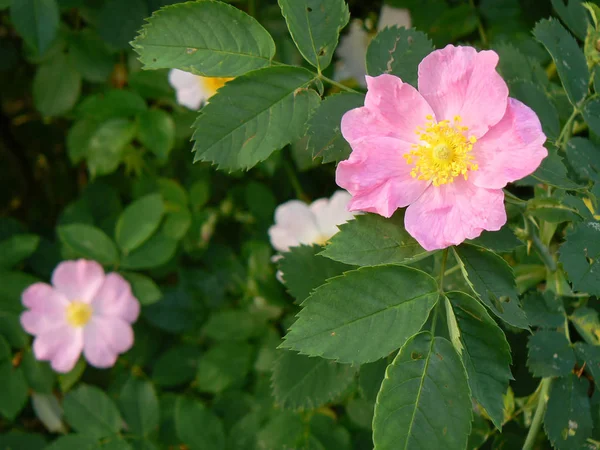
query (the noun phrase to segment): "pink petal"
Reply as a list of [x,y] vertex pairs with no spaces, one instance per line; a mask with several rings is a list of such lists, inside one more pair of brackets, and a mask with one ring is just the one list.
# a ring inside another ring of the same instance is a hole
[[457,176],[454,182],[436,187],[432,186],[428,188],[418,200],[407,208],[405,218],[405,225],[407,230],[419,243],[422,247],[429,251],[444,248],[462,243],[466,239],[472,239],[478,237],[483,230],[498,231],[506,222],[506,213],[503,202],[504,196],[502,190],[480,188]]
[[105,368],[112,367],[115,363],[119,353],[123,353],[131,348],[134,340],[133,331],[130,325],[124,321],[116,318],[93,317],[89,324],[84,328],[84,353],[85,357],[90,364],[99,368]]
[[87,303],[91,302],[95,294],[102,284],[104,280],[104,271],[101,265],[94,261],[80,259],[75,261],[64,261],[57,266],[52,275],[52,283],[55,288],[66,296],[69,301],[81,301]]
[[271,242],[274,248],[279,251],[288,251],[290,247],[297,246],[301,244],[310,244],[315,242],[321,238],[320,233],[313,213],[307,204],[298,200],[291,200],[278,206],[275,211],[275,224],[268,231]]
[[418,83],[419,91],[433,109],[438,120],[453,120],[456,115],[461,116],[463,124],[469,128],[468,133],[478,138],[484,135],[489,128],[500,121],[506,110],[508,94],[508,87],[495,69],[498,62],[498,55],[492,51],[484,51],[478,52],[472,47],[457,47],[449,45],[443,49],[434,51],[423,59],[419,65],[418,74]]
[[20,317],[20,322],[24,330],[31,335],[39,335],[63,326],[67,325],[66,318],[66,314],[64,309],[61,314],[51,314],[28,310],[23,312]]
[[376,213],[389,218],[397,208],[404,207],[415,201],[428,186],[428,182],[410,177],[411,167],[402,156],[411,150],[411,144],[391,137],[373,137],[353,142],[353,151],[348,160],[340,162],[336,171],[336,183],[351,193],[353,197],[349,205],[349,209]]
[[42,282],[33,284],[23,291],[22,296],[22,301],[23,305],[32,310],[34,310],[40,313],[55,314],[64,314],[64,310],[69,304],[68,299],[61,293],[48,284]]
[[70,371],[75,365],[81,353],[83,346],[83,329],[71,327],[66,325],[65,326],[46,332],[37,336],[34,341],[33,346],[33,350],[37,360],[50,361],[52,367],[55,371],[65,373]]
[[474,146],[473,154],[479,167],[477,171],[471,172],[470,179],[474,184],[481,187],[498,189],[502,188],[508,183],[522,178],[534,172],[548,153],[543,145],[546,140],[539,120],[535,112],[518,100],[510,98],[506,113],[500,122],[489,130]]
[[418,91],[410,85],[402,82],[400,78],[387,74],[374,77],[367,76],[368,91],[365,100],[365,106],[348,111],[342,118],[341,127],[343,136],[351,145],[357,140],[367,137],[391,136],[412,143],[418,143],[418,137],[415,132],[418,126],[426,125],[426,115],[433,115],[433,111]]
[[139,302],[133,295],[130,284],[124,278],[118,274],[113,272],[106,275],[102,285],[95,295],[91,303],[94,316],[100,316],[120,318],[127,322],[131,323],[135,322],[139,314],[140,308]]

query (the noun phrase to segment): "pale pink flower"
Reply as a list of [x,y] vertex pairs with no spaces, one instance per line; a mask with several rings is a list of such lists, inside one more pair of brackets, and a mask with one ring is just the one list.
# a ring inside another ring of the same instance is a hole
[[64,261],[57,266],[52,275],[52,285],[44,283],[36,283],[27,288],[22,295],[23,306],[30,308],[21,314],[21,324],[26,331],[34,336],[33,351],[38,360],[50,361],[52,368],[58,372],[68,372],[74,367],[82,351],[89,364],[99,368],[107,368],[113,366],[119,354],[128,351],[133,345],[134,337],[131,325],[138,318],[140,307],[139,302],[133,295],[129,283],[116,273],[105,274],[101,265],[94,261],[80,259],[75,261]]
[[364,106],[350,111],[343,116],[341,127],[343,135],[353,149],[349,158],[338,165],[336,175],[337,184],[352,193],[349,210],[373,212],[388,218],[399,208],[408,206],[405,215],[405,228],[426,250],[442,249],[479,236],[483,230],[498,231],[506,222],[503,188],[506,184],[531,174],[548,154],[543,145],[546,139],[536,114],[520,101],[508,97],[507,85],[496,71],[499,56],[493,51],[477,51],[473,48],[448,45],[445,49],[435,51],[423,59],[418,68],[418,91],[391,74],[367,78],[368,90]]
[[228,81],[233,78],[209,77],[205,77],[197,75],[177,69],[172,69],[169,73],[169,82],[176,92],[177,103],[193,110],[198,110],[204,104]]
[[316,200],[309,205],[299,200],[292,200],[279,205],[275,211],[275,223],[268,231],[272,246],[280,252],[286,252],[292,247],[304,244],[308,245],[315,244],[324,244],[335,234],[339,231],[338,226],[352,219],[355,214],[348,211],[348,204],[351,198],[346,191],[336,191],[330,199],[323,198]]

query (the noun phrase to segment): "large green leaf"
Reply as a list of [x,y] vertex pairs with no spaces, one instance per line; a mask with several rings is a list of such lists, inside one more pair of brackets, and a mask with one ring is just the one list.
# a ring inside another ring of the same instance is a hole
[[118,261],[119,257],[117,249],[114,243],[104,232],[97,228],[89,225],[81,224],[72,224],[58,227],[57,232],[60,239],[67,248],[77,256],[95,260],[103,264],[114,264]]
[[[579,39],[584,40],[586,36],[588,21],[586,11],[582,4],[584,0],[551,0],[552,5],[562,20]],[[565,1],[568,3],[565,5]]]
[[53,386],[56,378],[55,374],[48,363],[44,361],[40,361],[36,359],[32,350],[30,349],[26,349],[23,354],[23,358],[21,364],[24,374],[28,384],[35,392],[45,394],[52,394]]
[[556,149],[550,148],[548,155],[542,162],[536,171],[532,175],[532,177],[540,181],[555,187],[574,190],[581,189],[582,187],[570,179],[568,175],[566,166],[564,165],[562,157],[557,154]]
[[586,292],[593,295],[600,295],[600,271],[598,270],[600,253],[600,223],[596,221],[592,221],[576,224],[574,228],[567,233],[566,241],[559,249],[559,259],[573,284],[573,287],[578,291]]
[[358,370],[358,366],[337,363],[333,361],[317,357],[310,357],[287,351],[282,351],[273,368],[272,383],[274,396],[278,404],[285,408],[300,409],[316,409],[334,398],[349,386]]
[[159,405],[156,393],[152,383],[133,378],[130,378],[125,384],[121,390],[119,398],[119,403],[124,419],[128,426],[128,430],[140,436],[145,436],[149,434],[157,428],[159,423]]
[[497,428],[501,428],[503,419],[503,396],[507,391],[509,382],[512,378],[510,366],[512,360],[509,345],[503,332],[489,315],[483,306],[474,298],[461,292],[451,292],[446,295],[450,301],[456,317],[460,331],[460,339],[463,347],[461,356],[467,372],[469,384],[473,396],[485,409]]
[[182,442],[185,443],[190,450],[223,450],[225,447],[225,432],[223,424],[220,419],[211,412],[200,402],[196,400],[182,396],[177,399],[174,418],[177,435]]
[[414,336],[404,345],[392,364],[388,368],[377,400],[373,422],[373,438],[376,450],[417,450],[428,449],[465,450],[471,427],[472,408],[467,376],[459,357],[450,342],[440,337],[434,337],[427,331]]
[[398,348],[412,335],[420,330],[438,299],[438,292],[435,280],[424,272],[404,266],[389,265],[358,269],[333,279],[313,292],[311,296],[302,303],[303,307],[281,346],[312,356],[320,356],[346,363],[363,363],[377,360]]
[[600,347],[596,345],[592,345],[578,341],[575,345],[575,351],[579,359],[586,363],[585,369],[592,375],[596,388],[600,388]]
[[278,0],[281,9],[293,39],[301,53],[308,62],[318,69],[319,73],[328,67],[331,62],[338,40],[340,30],[348,23],[350,15],[345,0]]
[[16,0],[11,3],[10,16],[15,28],[25,41],[40,54],[45,52],[49,47],[55,38],[58,31],[60,18],[60,12],[56,0]]
[[142,29],[132,45],[146,69],[175,68],[210,77],[234,77],[255,69],[269,66],[275,53],[275,45],[270,35],[255,19],[233,6],[217,1],[206,0],[202,1],[181,3],[166,7],[154,13]]
[[574,368],[576,361],[574,351],[564,334],[553,330],[539,330],[529,338],[528,347],[529,351],[527,365],[535,377],[555,377],[568,375]]
[[533,31],[534,37],[544,45],[552,57],[556,65],[557,71],[570,101],[575,106],[584,99],[588,92],[588,84],[590,77],[585,57],[574,38],[564,28],[556,19],[544,19],[537,23]]
[[79,97],[81,89],[81,76],[77,71],[67,56],[62,54],[53,58],[39,67],[34,78],[32,90],[33,94],[34,104],[43,116],[51,117],[61,115],[69,111],[75,104]]
[[63,403],[65,418],[69,425],[79,432],[86,435],[100,438],[112,435],[118,432],[122,426],[122,419],[116,406],[109,396],[94,386],[80,385],[79,387],[69,392],[65,397]]
[[590,129],[596,134],[600,134],[600,99],[596,98],[586,102],[582,110],[582,114],[584,118]]
[[528,329],[528,324],[526,316],[519,303],[514,274],[510,266],[498,255],[484,248],[468,244],[464,244],[458,247],[454,247],[454,252],[465,278],[469,283],[472,289],[485,305],[497,316],[509,324],[519,328]]
[[597,178],[600,171],[600,148],[590,140],[582,137],[574,137],[568,141],[565,149],[568,162],[575,171],[583,178],[592,180]]
[[36,251],[40,241],[40,237],[32,234],[18,234],[0,242],[0,268],[7,269],[17,264],[28,257]]
[[22,369],[13,367],[12,363],[9,359],[8,361],[0,362],[0,380],[2,380],[2,387],[0,390],[0,415],[11,421],[15,419],[27,403],[28,393],[28,386]]
[[[314,74],[305,69],[294,67],[270,67],[251,72],[233,80],[226,84],[202,111],[195,124],[194,141],[195,161],[210,161],[222,169],[231,170],[248,169],[269,156],[272,152],[301,137],[310,114],[320,101],[319,94],[309,87],[315,82]],[[232,104],[244,106],[232,108]]]
[[122,251],[126,254],[137,248],[145,242],[155,233],[159,226],[164,213],[164,203],[161,194],[149,194],[131,203],[122,213],[117,222],[115,230],[115,235],[116,241]]
[[589,382],[584,378],[579,378],[576,374],[571,374],[566,377],[555,380],[550,392],[550,397],[544,419],[544,427],[549,439],[557,450],[580,450],[585,448],[586,439],[591,437],[593,424],[588,394]]
[[372,76],[377,76],[383,74],[390,74],[398,76],[405,82],[417,88],[417,68],[422,59],[433,51],[433,45],[425,33],[411,29],[399,28],[395,26],[383,30],[372,40],[367,50],[366,61],[367,73]]
[[327,257],[340,262],[362,266],[370,266],[394,263],[409,263],[423,258],[429,255],[408,232],[404,229],[404,212],[398,211],[390,219],[374,214],[358,215],[355,219],[340,226],[340,232],[334,236],[321,254]]
[[341,133],[341,120],[343,115],[349,110],[363,106],[365,97],[364,94],[343,92],[339,94],[327,96],[309,120],[307,133],[309,137],[307,148],[311,153],[313,158],[321,157],[323,163],[338,162],[349,157],[351,150],[350,146],[344,139]]

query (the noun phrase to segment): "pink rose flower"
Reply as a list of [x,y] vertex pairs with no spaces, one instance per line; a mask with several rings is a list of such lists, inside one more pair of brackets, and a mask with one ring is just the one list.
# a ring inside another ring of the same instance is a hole
[[69,372],[75,365],[82,351],[89,364],[99,368],[107,368],[113,366],[119,354],[128,351],[133,345],[134,337],[131,325],[137,319],[140,309],[139,301],[133,296],[129,283],[116,273],[105,274],[101,265],[94,261],[80,259],[76,261],[64,261],[57,266],[52,275],[52,286],[45,283],[36,283],[27,288],[22,295],[22,303],[29,309],[21,314],[21,324],[26,331],[34,336],[33,351],[38,360],[50,361],[52,368],[58,372]]
[[506,184],[531,174],[548,154],[543,145],[546,139],[536,114],[524,104],[508,96],[507,86],[495,69],[498,62],[498,55],[492,51],[477,52],[474,48],[449,46],[435,51],[423,59],[418,68],[418,91],[391,74],[367,78],[368,90],[364,106],[347,112],[343,117],[341,125],[342,133],[353,149],[349,158],[338,165],[336,175],[337,184],[353,194],[349,209],[376,213],[389,218],[396,209],[408,206],[405,216],[405,229],[427,250],[442,249],[479,236],[483,230],[497,231],[506,223],[503,189]]

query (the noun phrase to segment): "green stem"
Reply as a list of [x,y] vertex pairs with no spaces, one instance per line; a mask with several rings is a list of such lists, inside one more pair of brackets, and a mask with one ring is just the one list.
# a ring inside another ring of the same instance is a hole
[[540,384],[539,396],[535,414],[532,421],[531,425],[524,444],[522,450],[531,450],[542,425],[543,419],[547,404],[549,390],[552,383],[552,378],[543,378]]
[[474,11],[474,13],[477,19],[479,36],[483,47],[486,48],[488,47],[488,39],[484,29],[482,21],[478,11],[474,3],[474,0],[470,0],[470,4]]
[[308,202],[310,199],[304,192],[293,168],[291,163],[284,157],[283,160],[283,166],[289,178],[296,195],[298,199]]
[[324,75],[320,74],[319,77],[321,80],[339,88],[339,89],[355,93],[359,93],[359,91],[357,91],[343,84],[324,76]]
[[457,265],[449,269],[444,272],[444,276],[447,276],[459,270],[460,270],[461,266],[462,265],[458,264]]
[[558,138],[556,141],[556,144],[559,148],[562,144],[566,144],[570,138],[572,134],[573,130],[573,123],[575,119],[580,112],[576,107],[574,109],[570,117],[569,117]]

